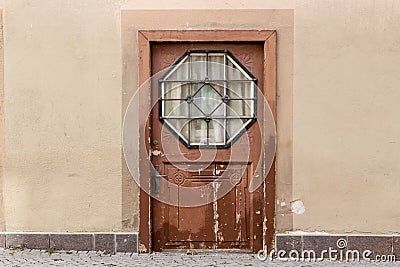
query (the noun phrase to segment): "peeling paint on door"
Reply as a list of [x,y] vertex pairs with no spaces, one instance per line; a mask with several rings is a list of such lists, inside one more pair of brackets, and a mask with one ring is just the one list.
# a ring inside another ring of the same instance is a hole
[[[204,163],[196,160],[201,156],[201,151],[194,149],[189,149],[182,145],[179,146],[181,154],[190,160],[190,171],[180,170],[169,161],[165,154],[168,153],[165,144],[160,143],[157,147],[152,147],[152,164],[160,166],[159,174],[170,182],[179,185],[177,192],[170,193],[168,187],[164,193],[179,200],[180,194],[179,188],[209,185],[202,187],[199,196],[205,199],[210,199],[209,204],[189,208],[177,206],[167,205],[156,200],[152,200],[152,221],[153,249],[157,251],[184,249],[231,249],[255,252],[262,248],[263,238],[266,231],[264,200],[265,196],[262,188],[255,192],[249,192],[248,187],[255,169],[254,165],[260,157],[256,149],[251,151],[248,162],[230,162],[230,154],[233,148],[218,149],[214,160],[208,167],[202,168],[195,167]],[[204,43],[200,44],[184,43],[173,43],[167,44],[161,43],[152,45],[152,72],[156,73],[166,67],[163,60],[166,55],[177,58],[188,49],[204,48],[211,49],[227,49],[239,55],[245,51],[252,50],[254,55],[252,69],[256,76],[261,86],[263,82],[263,46],[259,44],[248,43],[244,44]],[[163,140],[160,133],[162,126],[157,115],[153,115],[151,134],[154,140]],[[248,128],[252,148],[259,148],[260,134],[256,127]],[[218,180],[227,170],[227,164],[233,164],[237,171],[224,180]],[[221,197],[217,196],[222,190],[224,183],[229,183],[231,190]],[[158,114],[157,106],[153,114]],[[260,177],[261,173],[256,173],[256,178]],[[237,140],[239,146],[241,141]]]

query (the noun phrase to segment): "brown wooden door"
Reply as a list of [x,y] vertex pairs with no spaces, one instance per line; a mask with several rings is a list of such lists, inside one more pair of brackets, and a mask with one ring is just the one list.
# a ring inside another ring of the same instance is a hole
[[[171,249],[238,249],[244,251],[256,251],[262,248],[264,230],[263,232],[265,205],[263,186],[251,193],[247,189],[255,170],[255,166],[260,158],[260,132],[257,121],[247,129],[247,134],[250,145],[250,153],[247,162],[230,162],[232,152],[235,146],[240,146],[242,137],[238,137],[231,147],[223,147],[217,149],[213,162],[203,169],[194,171],[180,169],[166,157],[166,139],[170,138],[176,141],[179,137],[164,127],[160,117],[160,103],[153,108],[150,123],[150,142],[152,151],[157,153],[150,153],[152,162],[160,174],[157,179],[166,179],[171,183],[178,185],[178,188],[208,185],[208,190],[204,191],[205,198],[212,198],[217,186],[214,181],[224,172],[228,164],[233,164],[233,169],[237,169],[241,177],[232,176],[219,183],[233,183],[232,189],[225,195],[219,199],[215,199],[204,205],[193,207],[181,207],[179,197],[179,189],[174,191],[167,188],[157,188],[157,194],[166,194],[178,204],[170,205],[154,199],[151,202],[152,240],[154,251],[163,251]],[[151,70],[153,75],[169,67],[188,50],[229,51],[257,80],[258,87],[263,88],[264,59],[262,43],[240,42],[199,43],[181,42],[151,43]],[[201,160],[200,149],[195,147],[188,147],[183,143],[179,141],[179,150],[184,157],[194,161],[193,165],[202,164]],[[157,94],[151,97],[159,97]]]

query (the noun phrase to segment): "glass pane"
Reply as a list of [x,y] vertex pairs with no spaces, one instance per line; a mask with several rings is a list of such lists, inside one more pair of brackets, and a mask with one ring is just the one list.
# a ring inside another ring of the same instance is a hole
[[188,104],[186,101],[182,100],[164,100],[163,103],[163,110],[162,114],[164,117],[175,116],[182,116],[187,117],[189,113],[188,112]]
[[224,82],[222,81],[212,81],[211,80],[210,85],[214,91],[218,92],[220,96],[223,96],[225,93],[224,86]]
[[227,129],[228,135],[227,139],[229,139],[235,136],[243,127],[243,121],[240,119],[227,119]]
[[224,89],[226,86],[226,82],[222,80],[211,80],[210,83],[217,91],[221,93],[221,95],[224,95],[225,93]]
[[224,144],[225,142],[225,120],[223,119],[214,119],[209,122],[209,140],[210,144]]
[[254,96],[254,91],[255,87],[254,82],[250,81],[239,81],[233,82],[235,81],[231,81],[227,83],[227,92],[228,96],[232,99],[245,98],[253,98]]
[[187,141],[189,136],[188,135],[188,128],[189,130],[188,124],[186,119],[166,119],[165,121],[167,122],[170,127],[174,129],[175,132],[180,133],[181,137],[182,137]]
[[188,80],[189,78],[189,64],[187,64],[188,60],[188,57],[186,57],[182,62],[182,64],[180,63],[173,67],[171,68],[177,68],[164,79],[168,80]]
[[192,103],[190,105],[189,103],[190,115],[191,118],[198,117],[204,117],[207,115],[205,114],[199,109],[201,108],[195,105],[197,104]]
[[224,54],[219,54],[221,55],[209,55],[208,59],[209,61],[209,66],[208,64],[209,70],[209,79],[222,80],[223,80],[225,75],[224,74],[225,65],[224,64]]
[[190,59],[191,61],[190,67],[191,71],[190,73],[192,81],[193,80],[204,80],[206,76],[206,55],[204,54],[192,54]]
[[211,116],[211,118],[224,118],[225,116],[225,104],[221,103],[221,102],[220,100],[220,105],[218,105],[216,109],[213,110],[212,114],[210,114]]
[[227,79],[232,80],[245,80],[249,79],[241,72],[243,71],[239,69],[236,62],[236,64],[233,63],[233,59],[232,59],[228,56],[227,55],[228,60],[227,69]]
[[212,86],[205,84],[207,85],[199,85],[202,86],[200,90],[196,93],[193,99],[193,103],[202,111],[206,114],[210,114],[221,102],[220,98],[222,97],[211,87]]
[[253,101],[251,100],[230,100],[228,103],[227,111],[227,115],[230,116],[252,116],[253,114],[253,109],[252,104],[253,106]]
[[190,140],[191,144],[206,144],[207,142],[207,122],[203,119],[195,119],[190,122]]
[[166,99],[186,99],[186,97],[192,94],[192,90],[191,89],[193,85],[189,83],[173,82],[165,82],[163,83],[164,89],[164,94],[163,98]]

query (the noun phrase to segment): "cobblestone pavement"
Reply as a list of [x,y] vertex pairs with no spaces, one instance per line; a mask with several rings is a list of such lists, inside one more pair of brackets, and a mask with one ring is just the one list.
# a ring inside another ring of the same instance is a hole
[[101,266],[139,266],[143,267],[147,266],[156,267],[160,266],[164,267],[171,266],[190,266],[194,267],[199,266],[264,266],[288,267],[303,266],[301,267],[320,266],[331,266],[335,267],[356,266],[400,266],[400,262],[393,263],[361,262],[356,263],[336,262],[325,261],[321,262],[303,262],[259,261],[255,255],[243,254],[212,254],[190,255],[175,253],[161,254],[163,253],[143,254],[127,254],[119,253],[115,255],[109,255],[93,252],[55,252],[51,254],[44,251],[34,250],[6,250],[2,249],[0,252],[0,266]]

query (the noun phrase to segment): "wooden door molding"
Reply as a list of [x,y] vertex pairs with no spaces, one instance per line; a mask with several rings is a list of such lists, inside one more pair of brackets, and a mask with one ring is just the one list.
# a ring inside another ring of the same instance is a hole
[[[138,81],[140,86],[151,77],[151,42],[250,42],[262,42],[264,55],[264,86],[261,88],[269,104],[275,119],[276,119],[276,31],[270,30],[138,30]],[[275,165],[273,165],[265,180],[264,190],[273,193],[265,195],[263,211],[264,215],[264,221],[259,223],[264,223],[263,239],[263,243],[268,246],[268,249],[272,249],[272,245],[274,232],[275,192]],[[145,192],[140,189],[140,211],[139,240],[143,251],[152,252],[152,246],[151,197]],[[140,92],[139,107],[148,107],[150,104],[151,94],[149,90],[148,92]],[[149,171],[145,169],[143,165],[139,163],[140,173],[140,177],[148,177]],[[145,128],[148,134],[149,125],[138,125],[141,129]],[[140,142],[145,142],[145,136],[140,136]],[[147,153],[147,151],[139,151],[139,154]],[[139,110],[148,110],[141,108]]]

